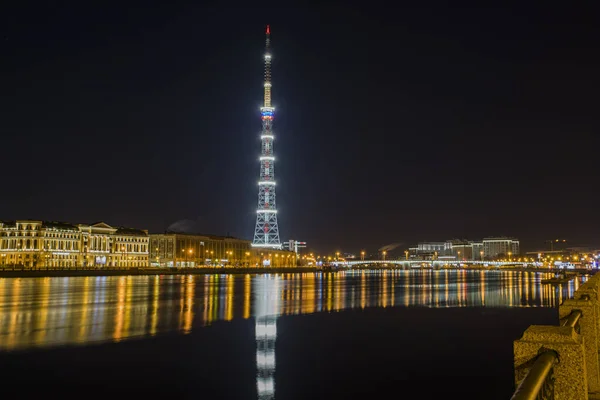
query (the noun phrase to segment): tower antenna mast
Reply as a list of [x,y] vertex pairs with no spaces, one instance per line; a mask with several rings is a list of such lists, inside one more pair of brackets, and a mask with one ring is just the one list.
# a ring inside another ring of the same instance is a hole
[[266,26],[266,41],[264,59],[265,66],[264,83],[264,103],[261,109],[262,130],[261,137],[260,176],[258,185],[259,189],[258,203],[254,236],[252,245],[256,247],[273,248],[280,249],[281,245],[278,226],[275,190],[274,165],[275,160],[273,150],[274,133],[272,128],[274,115],[274,108],[271,103],[271,76],[270,25]]

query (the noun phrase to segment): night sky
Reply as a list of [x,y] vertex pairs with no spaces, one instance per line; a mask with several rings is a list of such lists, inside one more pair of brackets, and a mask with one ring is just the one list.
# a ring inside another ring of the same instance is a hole
[[0,194],[0,219],[46,219],[86,223],[98,221],[161,232],[178,221],[192,221],[195,231],[252,238],[256,212],[265,24],[271,24],[273,55],[273,101],[275,108],[277,198],[281,239],[305,240],[317,251],[376,249],[388,243],[402,242],[404,248],[419,241],[506,235],[520,237],[523,250],[544,248],[543,241],[556,237],[600,247],[598,184],[600,61],[596,10],[561,6],[471,9],[429,3],[429,8],[336,7],[305,9],[211,9],[187,5],[96,6],[84,1],[53,8],[18,2],[1,10],[1,98],[0,119],[2,175]]

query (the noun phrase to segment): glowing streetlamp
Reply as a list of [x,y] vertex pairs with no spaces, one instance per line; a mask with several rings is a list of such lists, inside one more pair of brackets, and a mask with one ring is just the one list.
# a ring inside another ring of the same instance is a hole
[[383,260],[384,262],[386,257],[387,251],[384,251],[382,252]]
[[361,261],[364,261],[365,257],[365,251],[361,251]]

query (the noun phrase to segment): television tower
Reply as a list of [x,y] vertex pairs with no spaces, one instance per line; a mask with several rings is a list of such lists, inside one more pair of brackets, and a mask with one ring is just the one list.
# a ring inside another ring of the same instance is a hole
[[275,194],[274,163],[273,145],[274,137],[272,126],[274,114],[274,108],[271,104],[271,65],[270,42],[270,28],[267,24],[266,31],[266,48],[264,56],[265,63],[264,88],[264,105],[261,109],[262,128],[261,139],[260,174],[258,204],[255,231],[252,245],[255,247],[276,248],[281,248],[277,218],[276,198]]

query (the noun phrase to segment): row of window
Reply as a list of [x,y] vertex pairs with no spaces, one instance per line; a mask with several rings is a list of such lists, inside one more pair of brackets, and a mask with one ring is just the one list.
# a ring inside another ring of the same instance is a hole
[[[38,241],[38,239],[12,239],[10,240],[0,240],[0,250],[6,250],[10,249],[17,250],[28,250],[37,251],[41,250],[39,244],[44,245],[43,249],[54,250],[65,250],[80,251],[80,243],[76,241],[61,240],[57,241]],[[148,245],[146,244],[135,243],[115,244],[115,246],[107,246],[105,242],[103,246],[91,246],[88,251],[94,251],[125,252],[135,252],[148,253]]]

